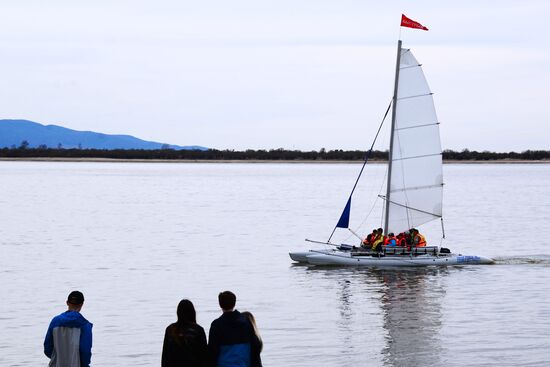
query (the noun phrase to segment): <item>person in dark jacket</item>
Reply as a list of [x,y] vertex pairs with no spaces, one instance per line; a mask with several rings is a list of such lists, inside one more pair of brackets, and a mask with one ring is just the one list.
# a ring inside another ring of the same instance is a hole
[[192,302],[186,299],[182,299],[178,305],[177,312],[178,321],[170,325],[166,329],[163,346],[161,364],[162,367],[206,367],[208,364],[207,343],[204,329],[196,323],[196,313]]
[[220,306],[223,312],[221,316],[212,322],[209,334],[209,344],[208,344],[212,366],[221,367],[261,367],[260,353],[262,344],[256,334],[252,325],[248,319],[238,311],[234,309],[236,302],[236,295],[229,291],[224,291],[219,294],[218,298]]
[[91,360],[92,336],[92,329],[93,325],[82,316],[80,312],[84,302],[84,295],[79,291],[74,291],[69,294],[66,302],[68,310],[52,319],[48,328],[44,343],[44,353],[50,360],[49,367],[72,366],[89,367]]

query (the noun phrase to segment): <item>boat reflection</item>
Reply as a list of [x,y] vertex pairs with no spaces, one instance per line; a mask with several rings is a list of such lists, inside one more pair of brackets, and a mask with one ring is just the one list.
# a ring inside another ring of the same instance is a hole
[[329,323],[334,322],[334,327],[326,340],[331,340],[331,349],[325,351],[325,358],[333,358],[342,366],[370,365],[375,366],[423,366],[444,365],[442,358],[441,331],[443,320],[442,308],[446,292],[447,275],[454,270],[445,267],[423,268],[386,269],[317,267],[295,266],[293,270],[302,275],[304,284],[323,284],[324,291],[314,290],[315,296],[333,294],[334,298],[319,303],[328,307],[335,306],[336,314],[329,310],[311,315],[318,318],[317,322]]
[[384,365],[391,366],[419,366],[440,365],[441,346],[440,333],[442,322],[442,315],[441,308],[445,293],[445,275],[449,273],[447,268],[414,268],[405,270],[387,269],[370,270],[370,275],[378,280],[382,286],[380,290],[381,294],[380,305],[383,311],[383,327],[386,331],[386,344],[382,351]]

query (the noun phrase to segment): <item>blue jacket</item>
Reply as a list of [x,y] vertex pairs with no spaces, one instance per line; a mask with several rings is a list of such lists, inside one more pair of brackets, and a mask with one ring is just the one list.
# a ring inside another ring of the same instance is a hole
[[91,360],[92,336],[92,324],[83,317],[79,312],[73,311],[66,311],[51,320],[44,342],[44,353],[51,359],[50,364],[51,367],[58,366],[72,366],[79,362],[81,367],[89,367]]
[[211,365],[218,367],[261,367],[260,353],[261,343],[257,337],[251,324],[238,310],[230,312],[225,312],[217,319],[212,322],[209,333],[209,341],[208,345],[211,358]]

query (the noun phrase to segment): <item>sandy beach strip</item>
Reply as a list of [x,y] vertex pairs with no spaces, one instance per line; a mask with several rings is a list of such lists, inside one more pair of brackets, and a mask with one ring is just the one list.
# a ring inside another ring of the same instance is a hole
[[[78,158],[58,157],[0,157],[0,161],[46,162],[87,162],[110,163],[217,163],[250,163],[257,164],[261,163],[286,164],[361,164],[364,162],[362,161],[336,160],[223,160],[215,159],[211,160],[199,159],[127,159],[105,158],[86,158],[82,157]],[[550,160],[522,160],[503,159],[499,160],[444,160],[443,164],[549,164]],[[372,164],[386,164],[385,160],[368,160]]]

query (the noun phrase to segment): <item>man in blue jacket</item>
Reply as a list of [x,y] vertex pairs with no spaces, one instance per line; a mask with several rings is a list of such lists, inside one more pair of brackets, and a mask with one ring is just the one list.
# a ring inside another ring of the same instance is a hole
[[49,326],[44,342],[44,352],[50,360],[49,367],[71,367],[76,366],[85,367],[89,367],[91,359],[92,337],[92,324],[83,317],[80,312],[84,302],[84,297],[82,293],[78,291],[74,291],[69,294],[67,301],[68,310],[52,319]]
[[223,312],[221,316],[212,322],[209,333],[209,341],[208,345],[211,358],[211,365],[218,367],[261,367],[260,351],[261,343],[257,336],[249,320],[238,311],[234,309],[236,302],[236,295],[229,291],[224,291],[219,294],[218,298],[220,306]]

